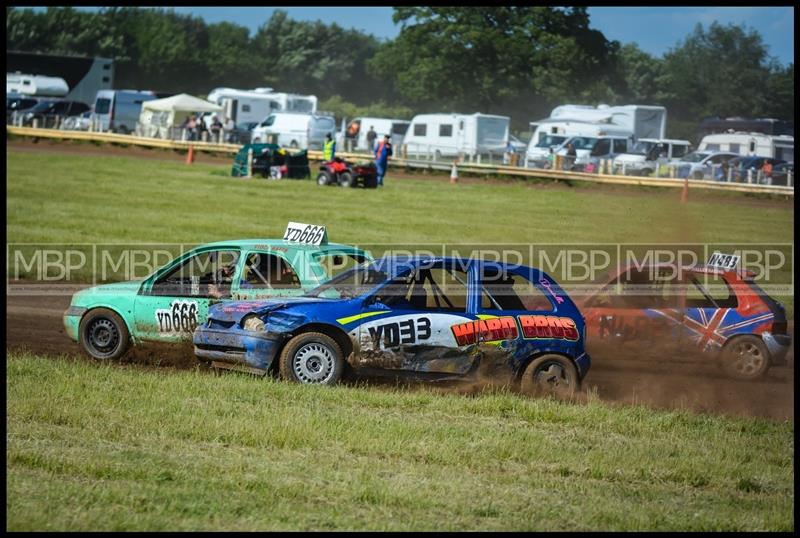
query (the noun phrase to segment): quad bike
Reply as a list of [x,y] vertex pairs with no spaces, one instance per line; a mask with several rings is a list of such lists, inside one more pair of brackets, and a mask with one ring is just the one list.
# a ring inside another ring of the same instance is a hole
[[377,171],[375,163],[367,161],[353,164],[335,156],[334,160],[321,163],[319,172],[317,178],[318,185],[338,185],[344,187],[356,187],[361,183],[366,188],[377,188]]

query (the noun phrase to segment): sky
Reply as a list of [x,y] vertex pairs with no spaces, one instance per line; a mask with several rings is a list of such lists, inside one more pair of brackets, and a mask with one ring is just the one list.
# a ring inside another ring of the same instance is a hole
[[[698,22],[707,28],[714,20],[724,25],[731,23],[758,30],[771,55],[784,65],[794,62],[794,7],[607,7],[588,7],[591,27],[600,31],[610,40],[616,40],[623,44],[634,42],[644,51],[659,57],[678,44],[691,32]],[[392,7],[173,7],[177,13],[188,14],[201,17],[208,23],[227,21],[247,27],[253,33],[266,21],[276,9],[284,9],[292,19],[312,21],[321,20],[326,23],[335,22],[343,27],[354,28],[384,39],[392,39],[399,34],[401,26],[392,22]],[[95,10],[99,8],[79,7],[77,9]]]

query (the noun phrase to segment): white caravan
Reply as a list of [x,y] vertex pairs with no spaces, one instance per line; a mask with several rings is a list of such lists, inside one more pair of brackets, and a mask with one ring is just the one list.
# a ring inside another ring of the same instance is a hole
[[337,147],[340,151],[344,151],[348,140],[353,140],[353,151],[373,151],[375,148],[370,148],[367,139],[367,135],[371,128],[374,130],[377,135],[375,145],[388,133],[391,137],[391,142],[394,147],[399,147],[403,143],[404,137],[410,123],[408,120],[368,117],[356,117],[348,123],[344,133],[339,133],[337,141]]
[[446,156],[454,156],[460,154],[475,156],[492,153],[498,155],[504,152],[509,139],[509,128],[510,118],[505,116],[488,115],[477,113],[469,115],[452,113],[454,114],[428,114],[418,115],[413,118],[405,135],[403,143],[409,156],[429,155],[436,159]]
[[336,126],[334,117],[329,115],[305,114],[289,112],[277,112],[268,115],[259,125],[252,130],[251,139],[252,143],[274,143],[284,147],[320,150],[324,143],[326,133],[335,136]]
[[68,85],[63,78],[37,75],[22,74],[18,72],[16,73],[7,73],[7,93],[16,93],[24,95],[37,96],[60,97],[65,97],[69,91]]
[[557,151],[569,136],[596,136],[595,130],[604,128],[611,129],[621,129],[632,134],[634,140],[645,138],[656,138],[661,139],[665,138],[667,110],[661,106],[639,105],[624,105],[611,107],[607,105],[592,106],[567,104],[556,107],[551,112],[550,117],[536,122],[530,122],[535,129],[526,152],[527,166],[542,166],[549,161],[552,151]]
[[[256,88],[252,90],[242,90],[224,87],[214,89],[207,95],[207,100],[223,107],[223,117],[218,118],[223,122],[227,116],[237,124],[244,123],[255,123],[259,122],[272,112],[291,112],[314,113],[317,109],[317,97],[313,95],[304,95],[276,92],[271,88]],[[214,115],[206,115],[204,120],[209,127]]]
[[760,133],[730,132],[705,135],[698,146],[698,151],[724,151],[736,153],[742,156],[758,156],[793,162],[794,140],[793,136],[787,135],[768,135]]

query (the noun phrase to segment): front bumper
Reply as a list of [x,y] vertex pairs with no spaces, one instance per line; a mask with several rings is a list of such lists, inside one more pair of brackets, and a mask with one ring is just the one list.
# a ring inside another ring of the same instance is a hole
[[63,322],[67,336],[77,342],[79,339],[79,328],[82,317],[87,310],[87,308],[74,306],[71,305],[65,313],[63,317]]
[[264,370],[268,370],[271,366],[284,339],[284,335],[263,331],[249,331],[237,328],[223,329],[217,329],[205,327],[198,327],[195,332],[193,338],[195,355],[201,360],[210,361],[219,361],[233,364],[237,364]]
[[770,353],[770,358],[772,365],[782,366],[787,364],[786,358],[791,342],[791,337],[787,335],[774,335],[768,332],[764,332],[761,336]]

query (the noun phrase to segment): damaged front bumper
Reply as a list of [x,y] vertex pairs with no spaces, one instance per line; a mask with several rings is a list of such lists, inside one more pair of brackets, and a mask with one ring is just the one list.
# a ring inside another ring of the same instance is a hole
[[195,355],[202,360],[223,362],[236,365],[241,365],[266,371],[270,368],[284,339],[283,335],[267,331],[251,331],[240,329],[216,329],[205,327],[200,327],[195,331],[193,339]]

